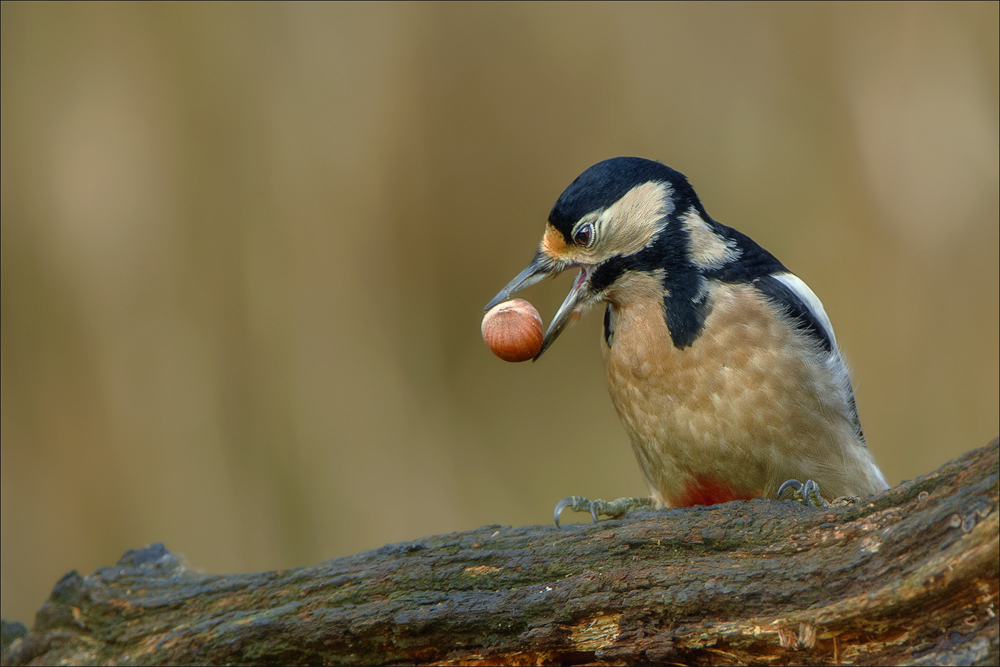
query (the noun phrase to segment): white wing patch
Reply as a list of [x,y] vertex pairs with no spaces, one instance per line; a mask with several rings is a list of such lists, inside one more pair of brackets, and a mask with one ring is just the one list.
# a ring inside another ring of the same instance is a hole
[[814,315],[824,329],[832,344],[833,349],[837,351],[837,344],[832,325],[821,302],[811,289],[798,277],[790,273],[777,273],[772,276],[782,283],[795,294]]

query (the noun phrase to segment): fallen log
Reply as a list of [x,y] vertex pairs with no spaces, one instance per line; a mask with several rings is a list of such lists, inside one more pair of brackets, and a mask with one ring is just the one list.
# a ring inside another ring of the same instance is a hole
[[998,508],[1000,445],[996,439],[927,475],[851,506],[818,510],[791,502],[741,501],[713,506],[635,513],[622,520],[566,526],[488,527],[392,545],[310,567],[256,574],[208,575],[193,572],[161,544],[127,552],[116,564],[82,578],[76,571],[64,575],[38,613],[30,633],[4,622],[3,665],[46,664],[636,664],[1000,664]]

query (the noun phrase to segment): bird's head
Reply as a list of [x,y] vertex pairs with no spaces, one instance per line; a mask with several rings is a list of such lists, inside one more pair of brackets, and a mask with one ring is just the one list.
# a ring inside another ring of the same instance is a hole
[[692,243],[699,234],[692,235],[692,220],[701,233],[708,254],[724,255],[731,245],[714,231],[710,220],[684,175],[658,162],[635,157],[620,157],[603,161],[584,171],[561,195],[550,213],[542,241],[531,263],[520,273],[486,306],[487,310],[511,297],[513,293],[570,268],[579,268],[579,273],[571,290],[558,310],[545,335],[539,357],[562,332],[573,317],[599,301],[620,302],[634,297],[637,292],[655,290],[657,299],[664,295],[668,277],[678,279],[697,269],[692,256]]

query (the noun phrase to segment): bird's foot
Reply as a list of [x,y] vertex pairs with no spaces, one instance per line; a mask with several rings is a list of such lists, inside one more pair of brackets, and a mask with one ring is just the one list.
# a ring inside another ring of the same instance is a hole
[[652,497],[634,498],[620,498],[614,501],[595,500],[591,501],[581,496],[571,496],[558,501],[554,511],[554,519],[556,526],[560,527],[559,518],[562,511],[568,507],[577,512],[590,512],[594,522],[598,521],[599,514],[612,518],[619,518],[634,510],[656,508]]
[[809,506],[820,508],[825,508],[831,506],[829,502],[822,498],[818,484],[809,478],[804,484],[794,479],[789,479],[780,486],[776,495],[777,499],[781,500],[786,490],[791,489],[792,491],[790,495],[791,499]]

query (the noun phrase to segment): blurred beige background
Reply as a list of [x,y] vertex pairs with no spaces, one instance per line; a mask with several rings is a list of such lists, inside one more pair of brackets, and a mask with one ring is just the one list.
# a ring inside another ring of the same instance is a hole
[[[536,364],[505,364],[492,356],[480,339],[481,307],[530,260],[552,203],[577,174],[596,161],[621,154],[658,158],[688,175],[712,216],[751,235],[809,283],[823,299],[854,372],[863,424],[876,457],[893,484],[929,471],[998,434],[998,4],[528,4],[440,5],[2,4],[2,615],[28,622],[62,573],[112,564],[124,550],[161,540],[205,572],[255,571],[304,565],[393,542],[492,524],[549,524],[554,502],[573,493],[609,498],[646,492],[608,397],[598,347],[600,313],[587,316]],[[571,284],[565,277],[526,292],[548,321]]]

